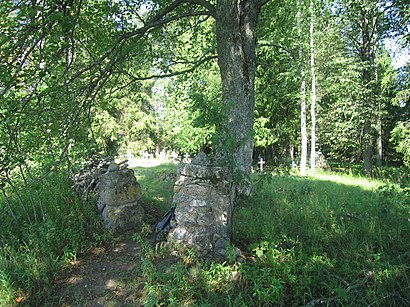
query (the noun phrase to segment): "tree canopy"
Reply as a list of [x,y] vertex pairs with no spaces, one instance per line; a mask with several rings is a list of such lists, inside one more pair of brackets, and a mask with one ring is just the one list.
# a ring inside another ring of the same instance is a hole
[[[408,90],[408,67],[398,71],[392,65],[391,55],[386,51],[385,40],[392,37],[408,51],[408,6],[405,1],[311,1],[315,11],[309,11],[310,2],[300,1],[301,21],[298,26],[296,1],[257,1],[221,0],[129,1],[33,0],[21,1],[7,0],[0,4],[1,49],[0,82],[1,97],[0,118],[0,141],[3,172],[11,172],[17,165],[35,163],[43,173],[95,151],[139,153],[143,151],[176,150],[193,154],[201,149],[210,149],[216,162],[229,168],[240,193],[248,193],[252,159],[259,154],[272,161],[300,159],[300,93],[301,69],[305,71],[306,85],[310,84],[309,43],[313,36],[317,86],[317,131],[308,131],[310,138],[317,138],[315,146],[327,159],[362,162],[369,173],[374,163],[400,163],[407,137],[403,130],[408,120],[409,97]],[[315,14],[315,31],[309,34],[310,18]]]

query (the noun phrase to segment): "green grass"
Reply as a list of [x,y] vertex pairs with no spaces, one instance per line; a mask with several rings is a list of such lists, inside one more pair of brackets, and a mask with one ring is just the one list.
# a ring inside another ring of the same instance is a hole
[[306,305],[310,304],[375,306],[394,305],[399,306],[410,305],[410,198],[407,190],[394,183],[371,180],[359,176],[325,173],[320,173],[313,177],[302,177],[295,175],[255,175],[256,190],[254,196],[240,202],[234,210],[233,231],[233,243],[242,249],[246,261],[205,264],[187,255],[164,270],[154,264],[160,260],[148,252],[143,253],[143,268],[147,278],[147,290],[150,304],[214,306]]
[[[233,244],[241,248],[243,256],[241,261],[233,260],[222,263],[206,262],[196,259],[192,251],[185,251],[179,259],[169,257],[169,251],[161,248],[155,255],[145,241],[137,237],[142,247],[142,269],[147,297],[147,306],[165,305],[216,306],[312,305],[321,303],[325,305],[392,306],[410,305],[410,202],[407,174],[391,175],[392,171],[383,171],[381,180],[369,180],[352,172],[348,175],[323,172],[311,177],[302,177],[285,172],[280,175],[254,174],[255,192],[253,196],[237,203],[233,213]],[[65,264],[105,238],[105,233],[92,205],[82,202],[69,188],[69,184],[63,175],[53,175],[33,190],[21,193],[21,199],[10,197],[10,203],[17,218],[13,219],[2,199],[0,209],[0,306],[13,305],[16,299],[22,299],[28,305],[42,305]],[[176,167],[173,163],[149,168],[134,168],[136,176],[142,187],[142,202],[151,218],[148,222],[152,225],[171,207]],[[22,203],[34,222],[30,195],[33,197],[38,221],[30,224],[21,207]],[[37,195],[41,198],[46,220],[42,221]]]
[[[11,306],[20,301],[28,305],[41,305],[52,289],[54,281],[62,271],[67,263],[74,260],[89,247],[100,243],[105,237],[105,232],[93,205],[89,203],[83,203],[79,197],[71,191],[70,184],[63,174],[54,174],[43,181],[35,188],[20,191],[20,202],[10,190],[9,202],[17,219],[13,218],[5,204],[5,199],[0,199],[0,306]],[[24,213],[23,205],[29,216]],[[41,210],[45,214],[43,219]],[[37,222],[34,221],[37,215]]]
[[[106,233],[96,212],[94,204],[83,202],[70,188],[70,183],[64,174],[55,174],[28,190],[23,190],[19,193],[20,201],[10,188],[8,192],[10,205],[16,218],[15,220],[8,209],[5,198],[0,198],[0,306],[11,306],[20,301],[27,305],[41,305],[51,292],[54,282],[62,272],[67,263],[74,260],[92,246],[98,245],[106,239]],[[135,168],[135,174],[142,187],[143,192],[142,201],[147,209],[155,209],[152,222],[171,207],[174,178],[176,167],[173,163],[149,168]],[[45,215],[45,222],[42,218],[42,209]]]
[[[264,183],[250,203],[242,205],[236,212],[234,236],[237,242],[246,242],[246,248],[255,253],[260,263],[281,271],[281,279],[286,288],[283,299],[286,303],[297,304],[305,304],[316,299],[324,299],[327,303],[346,304],[388,304],[393,303],[409,305],[410,279],[409,271],[410,255],[407,250],[410,243],[409,197],[397,189],[386,189],[381,183],[351,176],[320,174],[316,177],[306,178],[295,176],[274,176],[270,184]],[[277,261],[278,254],[286,258],[285,262]]]
[[[177,178],[176,177],[177,165],[171,163],[167,163],[156,166],[148,167],[137,167],[133,168],[136,177],[142,188],[142,198],[141,200],[145,210],[150,214],[153,219],[157,219],[171,208],[173,195],[173,186]],[[150,221],[150,223],[157,222],[154,220]]]

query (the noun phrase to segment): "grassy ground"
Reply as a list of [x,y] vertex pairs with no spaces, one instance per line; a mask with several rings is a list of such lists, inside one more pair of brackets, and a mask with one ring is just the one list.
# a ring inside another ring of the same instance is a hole
[[150,203],[154,206],[158,206],[164,210],[170,205],[172,201],[173,191],[173,185],[176,180],[176,175],[177,165],[170,163],[167,163],[159,165],[150,167],[137,167],[133,168],[136,177],[142,188],[142,201],[145,203]]
[[[96,212],[94,203],[82,202],[80,197],[71,191],[70,184],[65,173],[53,175],[47,178],[38,185],[26,189],[21,185],[18,197],[11,189],[7,190],[8,198],[0,197],[0,306],[12,306],[18,304],[39,306],[45,303],[54,290],[55,284],[70,263],[76,263],[77,258],[89,252],[91,248],[99,246],[107,240],[107,235]],[[142,186],[143,192],[143,204],[150,215],[148,222],[152,224],[156,222],[163,212],[167,211],[171,203],[176,166],[172,164],[167,164],[148,168],[140,167],[136,169],[136,175]],[[13,213],[8,209],[12,207]]]
[[408,305],[410,301],[409,291],[410,287],[410,255],[407,250],[410,243],[409,198],[393,186],[387,186],[361,178],[338,175],[320,174],[316,177],[306,178],[295,176],[273,176],[271,183],[264,183],[250,203],[244,203],[236,212],[234,237],[239,242],[246,242],[247,250],[254,254],[258,266],[269,271],[274,279],[278,281],[280,293],[277,297],[280,303],[291,304],[304,304],[321,300],[329,304],[388,305],[392,303],[399,305]]
[[[191,251],[182,252],[181,258],[171,257],[166,249],[161,248],[155,253],[140,235],[135,235],[141,250],[141,270],[137,270],[135,279],[142,283],[139,288],[147,306],[166,305],[215,306],[314,305],[404,306],[410,304],[410,200],[408,182],[401,181],[401,186],[390,181],[371,181],[350,172],[350,175],[323,173],[310,177],[302,177],[284,172],[254,174],[255,189],[254,195],[238,203],[234,210],[233,231],[233,244],[242,250],[243,257],[220,263],[206,263],[197,259]],[[55,280],[67,262],[73,261],[90,247],[104,240],[104,232],[92,206],[83,203],[71,192],[63,176],[57,176],[42,184],[35,194],[41,196],[47,222],[30,223],[23,219],[13,219],[4,203],[0,208],[0,305],[26,304],[37,305],[46,300]],[[148,222],[151,226],[171,207],[176,166],[171,163],[148,168],[138,167],[134,169],[143,190],[142,204],[150,215]],[[16,217],[25,217],[25,212],[19,212],[19,199],[11,199]],[[21,203],[27,204],[27,211],[31,208],[29,195],[22,193]],[[40,208],[36,209],[40,220]],[[145,235],[150,227],[144,227]]]
[[[297,305],[360,305],[365,306],[410,305],[410,220],[409,192],[394,184],[368,180],[359,176],[324,173],[311,177],[302,177],[295,175],[255,175],[255,195],[239,203],[234,212],[233,243],[241,248],[245,257],[241,262],[233,261],[222,263],[205,264],[195,259],[192,253],[185,254],[180,261],[167,265],[165,269],[155,264],[160,261],[161,253],[155,257],[146,247],[142,260],[149,300],[148,305],[163,303],[177,306],[182,304],[224,306]],[[163,260],[168,252],[163,252]]]
[[[21,189],[17,198],[11,191],[7,200],[10,206],[6,206],[6,198],[0,198],[0,306],[12,306],[16,304],[39,306],[49,295],[53,287],[54,282],[64,268],[66,264],[73,261],[89,248],[102,242],[105,238],[105,232],[97,215],[94,205],[82,201],[70,188],[70,184],[64,174],[49,176],[36,187]],[[13,208],[12,215],[8,207]]]
[[173,186],[177,178],[176,177],[177,165],[170,163],[164,163],[164,164],[148,167],[134,167],[133,169],[138,182],[140,183],[142,190],[142,197],[141,201],[147,214],[147,222],[152,225],[159,221],[162,215],[170,209],[172,204],[173,190]]

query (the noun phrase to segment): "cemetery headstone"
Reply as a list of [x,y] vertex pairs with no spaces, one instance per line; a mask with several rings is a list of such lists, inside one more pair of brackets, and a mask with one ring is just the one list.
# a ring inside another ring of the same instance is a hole
[[172,151],[171,156],[173,162],[178,162],[178,153],[174,151]]
[[142,158],[145,160],[149,159],[149,153],[145,151],[143,152],[142,153]]
[[185,155],[184,153],[183,159],[183,163],[190,163],[191,161],[190,155],[187,153]]
[[327,162],[325,157],[322,152],[318,151],[316,154],[316,167],[323,169],[326,169],[327,167]]
[[165,149],[164,151],[163,149],[162,152],[161,150],[159,154],[159,158],[161,161],[165,161],[167,156],[166,153]]

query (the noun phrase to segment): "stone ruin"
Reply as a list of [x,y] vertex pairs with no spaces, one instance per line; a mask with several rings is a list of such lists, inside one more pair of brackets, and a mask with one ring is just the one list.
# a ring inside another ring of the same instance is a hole
[[[200,258],[227,259],[230,233],[232,190],[231,181],[226,177],[227,171],[222,167],[212,166],[205,153],[200,153],[189,163],[181,163],[178,172],[178,178],[174,186],[174,193],[173,202],[176,206],[174,219],[172,223],[172,229],[168,235],[168,240],[171,246],[180,245],[194,249]],[[144,212],[139,202],[141,195],[141,189],[132,170],[128,169],[125,161],[117,164],[112,160],[96,160],[87,163],[80,172],[73,177],[74,183],[73,189],[80,193],[87,194],[95,194],[99,195],[97,207],[107,229],[117,232],[141,227]],[[235,249],[236,256],[240,254],[239,250]]]
[[200,153],[194,158],[190,164],[180,164],[178,172],[179,179],[175,182],[173,202],[176,206],[175,215],[175,222],[171,231],[168,236],[171,246],[175,243],[194,249],[199,257],[214,258],[222,258],[226,257],[229,240],[231,213],[231,183],[226,177],[224,168],[210,165],[206,154]]
[[[84,163],[82,167],[77,173],[73,174],[71,178],[73,182],[72,189],[80,195],[85,199],[97,193],[99,178],[100,175],[107,172],[110,165],[114,163],[114,159],[110,157],[103,158],[98,156],[93,156]],[[119,164],[121,169],[127,166],[124,163]]]
[[91,194],[98,194],[97,208],[107,229],[113,232],[123,231],[140,228],[144,214],[143,208],[139,202],[141,195],[141,188],[136,179],[133,170],[129,169],[125,161],[117,164],[112,158],[100,159],[94,158],[85,163],[79,173],[73,176],[74,183],[73,188],[76,191],[86,197]]
[[141,188],[136,179],[133,170],[129,169],[116,169],[114,170],[110,170],[106,173],[101,175],[98,189],[99,191],[98,209],[100,210],[102,218],[106,228],[112,231],[121,231],[141,228],[144,212],[139,201],[141,194]]

